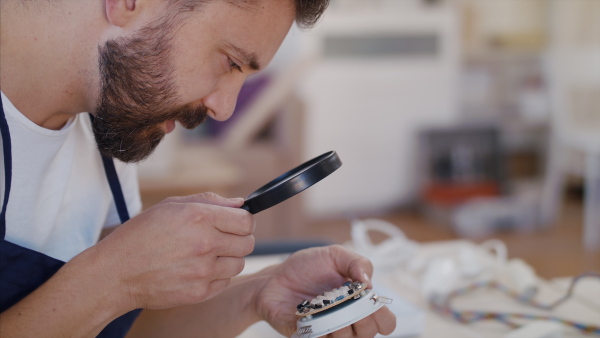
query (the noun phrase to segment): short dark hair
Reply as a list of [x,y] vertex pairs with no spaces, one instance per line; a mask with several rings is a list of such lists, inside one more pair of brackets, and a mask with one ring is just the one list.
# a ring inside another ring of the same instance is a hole
[[329,0],[293,0],[295,3],[296,11],[296,15],[295,19],[298,25],[303,28],[309,28],[315,25],[317,21],[318,21],[329,4]]
[[[299,27],[304,28],[309,28],[315,25],[329,5],[330,0],[287,0],[289,1],[293,1],[295,6],[295,20]],[[171,0],[171,3],[177,6],[180,11],[192,11],[198,6],[213,0]],[[251,4],[258,0],[226,0],[233,4],[242,6],[246,4]]]

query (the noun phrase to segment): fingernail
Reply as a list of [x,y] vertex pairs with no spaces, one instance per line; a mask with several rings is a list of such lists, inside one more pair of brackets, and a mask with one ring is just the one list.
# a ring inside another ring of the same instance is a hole
[[239,203],[244,201],[244,198],[240,197],[237,197],[233,198],[229,198],[228,200],[235,203]]
[[365,273],[363,273],[363,277],[366,283],[369,284],[370,284],[370,280],[369,276]]

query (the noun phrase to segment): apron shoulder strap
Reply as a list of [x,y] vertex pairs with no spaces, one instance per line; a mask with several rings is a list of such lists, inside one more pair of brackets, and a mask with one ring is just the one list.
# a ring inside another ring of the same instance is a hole
[[[113,159],[103,155],[101,155],[104,168],[105,172],[111,191],[121,223],[124,223],[130,219],[126,204],[119,179],[116,170]],[[93,123],[94,119],[93,115],[89,114],[91,122]]]
[[102,155],[102,159],[106,175],[113,197],[119,217],[121,223],[124,223],[130,219],[126,204],[120,183],[114,164],[113,160],[110,158]]
[[8,201],[10,194],[12,174],[12,165],[11,142],[8,124],[5,115],[1,98],[0,99],[0,131],[2,139],[4,163],[4,174],[5,178],[4,183],[4,195],[2,207],[0,214],[0,238],[2,241],[5,237],[6,229],[6,212]]

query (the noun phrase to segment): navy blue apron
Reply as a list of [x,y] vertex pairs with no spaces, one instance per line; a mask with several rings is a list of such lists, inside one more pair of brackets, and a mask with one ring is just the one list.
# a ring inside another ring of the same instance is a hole
[[[11,188],[12,168],[11,140],[7,122],[0,99],[0,128],[3,144],[4,159],[5,187],[4,198],[0,216],[0,313],[18,302],[45,282],[59,270],[66,263],[36,251],[12,243],[5,240],[6,226],[6,211]],[[119,216],[122,223],[128,220],[129,216],[117,174],[112,159],[102,156],[102,159],[106,174]],[[141,310],[134,310],[116,319],[100,332],[99,337],[124,337]]]

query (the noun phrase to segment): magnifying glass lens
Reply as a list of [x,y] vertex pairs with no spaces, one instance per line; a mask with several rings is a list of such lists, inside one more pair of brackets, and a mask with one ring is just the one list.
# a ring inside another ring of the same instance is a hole
[[329,175],[340,167],[342,163],[335,151],[330,151],[306,162],[271,181],[248,196],[244,204],[241,208],[255,214],[282,202],[306,189]]

